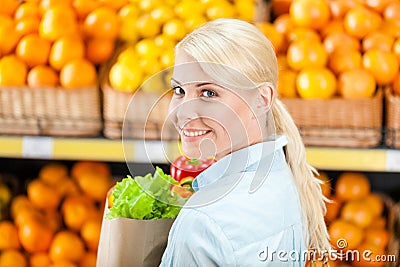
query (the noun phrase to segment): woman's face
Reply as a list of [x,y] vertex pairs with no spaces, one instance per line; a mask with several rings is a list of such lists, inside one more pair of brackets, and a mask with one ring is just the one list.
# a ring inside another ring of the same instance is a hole
[[257,90],[233,90],[222,85],[221,83],[214,80],[205,73],[198,62],[184,52],[177,51],[176,55],[174,71],[171,83],[174,93],[170,106],[169,115],[180,135],[183,151],[188,157],[195,158],[204,158],[212,156],[218,159],[234,151],[262,140],[260,128],[253,109],[257,102]]

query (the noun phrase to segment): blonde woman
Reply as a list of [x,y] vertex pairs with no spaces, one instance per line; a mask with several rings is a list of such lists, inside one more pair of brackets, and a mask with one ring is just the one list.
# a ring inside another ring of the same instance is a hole
[[298,131],[292,119],[276,95],[278,70],[275,52],[269,40],[253,25],[236,19],[220,19],[208,23],[189,34],[176,46],[174,71],[171,81],[174,93],[170,106],[170,118],[179,132],[183,151],[189,157],[199,158],[213,156],[218,160],[195,179],[193,186],[196,192],[182,209],[169,234],[168,244],[160,266],[305,266],[306,251],[311,247],[317,250],[325,250],[329,248],[328,236],[323,217],[325,210],[324,200],[318,180],[314,177],[315,171],[306,161],[305,149]]

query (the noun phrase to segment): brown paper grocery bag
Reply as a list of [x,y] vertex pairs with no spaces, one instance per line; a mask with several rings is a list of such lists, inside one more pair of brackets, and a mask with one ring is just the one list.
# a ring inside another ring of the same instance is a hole
[[144,220],[139,220],[124,218],[120,218],[109,220],[104,217],[108,210],[108,202],[105,207],[97,256],[97,267],[145,267],[149,266],[154,267],[160,264],[162,256],[167,244],[168,235],[174,219]]

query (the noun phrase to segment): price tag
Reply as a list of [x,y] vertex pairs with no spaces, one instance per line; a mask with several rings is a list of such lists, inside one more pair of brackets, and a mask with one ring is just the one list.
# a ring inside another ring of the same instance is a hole
[[51,159],[53,155],[53,147],[54,143],[53,138],[49,137],[28,136],[24,136],[22,142],[22,157],[25,158]]
[[399,172],[400,170],[400,150],[387,150],[386,155],[386,170],[390,172]]
[[165,153],[166,146],[167,145],[162,142],[158,141],[138,141],[140,142],[135,142],[134,149],[134,161],[136,162],[147,163],[164,163],[166,162],[166,158]]

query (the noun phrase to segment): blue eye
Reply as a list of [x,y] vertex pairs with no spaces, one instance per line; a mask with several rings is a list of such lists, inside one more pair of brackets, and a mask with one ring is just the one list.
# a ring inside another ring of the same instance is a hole
[[176,95],[181,95],[185,94],[185,93],[184,89],[179,86],[177,86],[173,88],[175,96]]
[[211,90],[203,90],[202,93],[203,96],[206,97],[213,97],[217,96],[217,93]]

